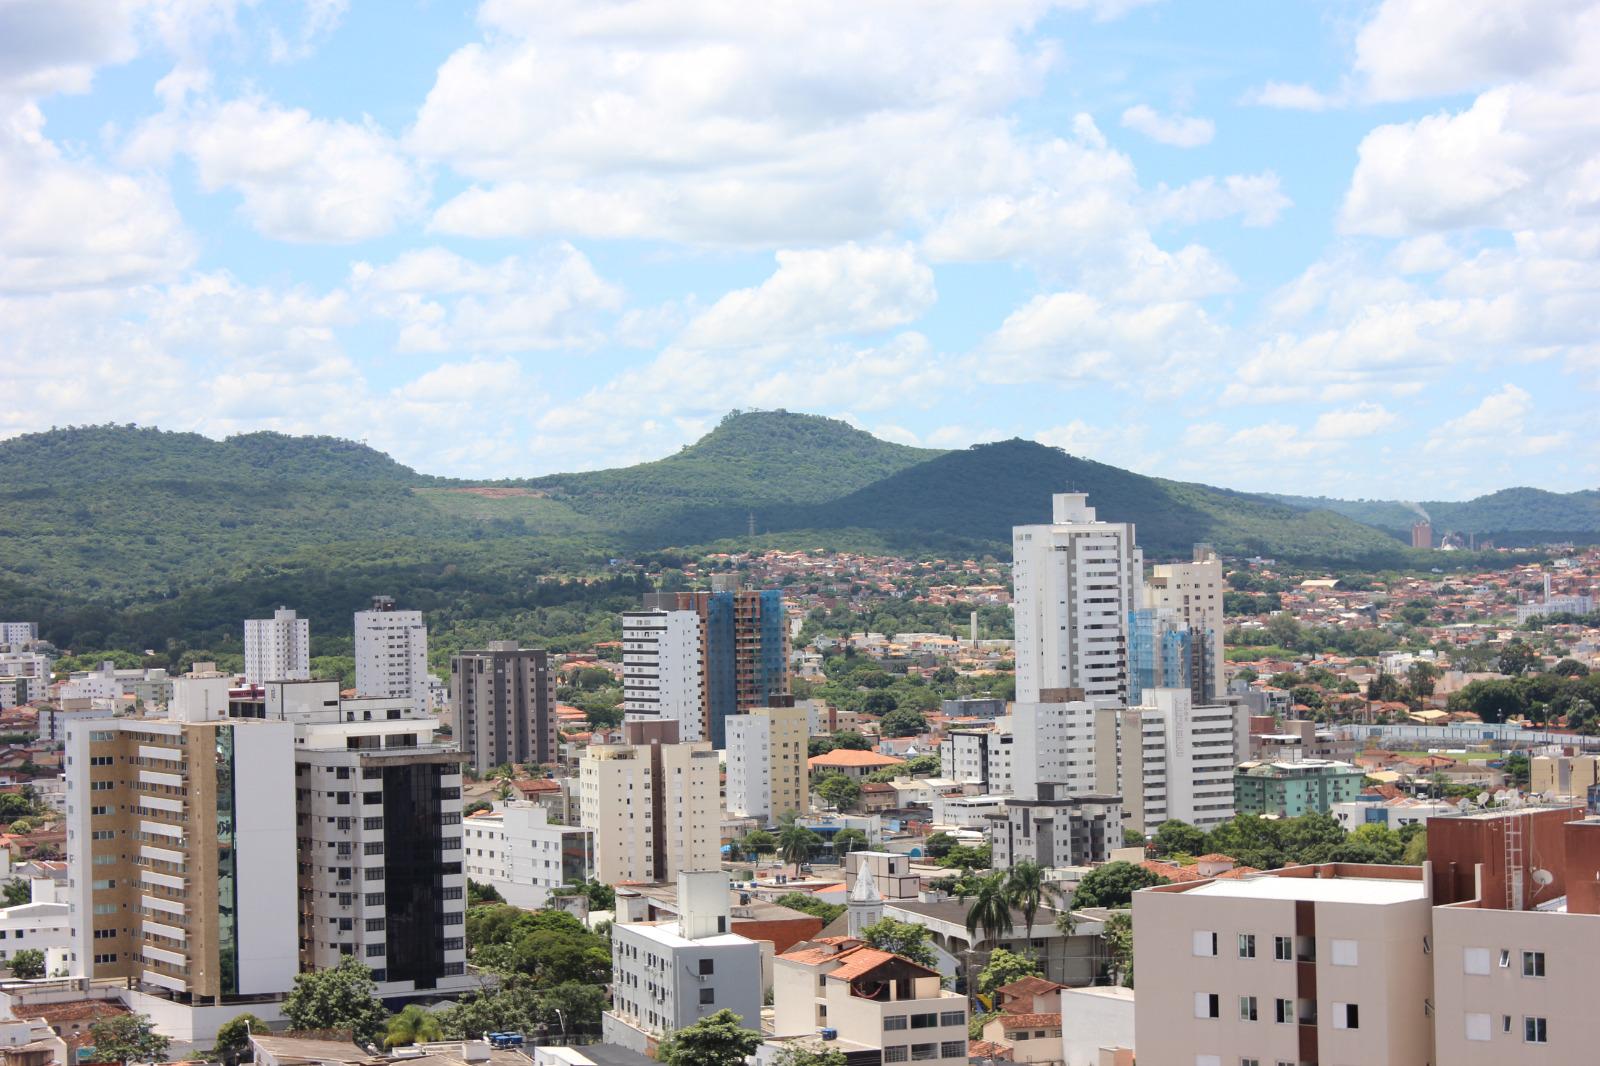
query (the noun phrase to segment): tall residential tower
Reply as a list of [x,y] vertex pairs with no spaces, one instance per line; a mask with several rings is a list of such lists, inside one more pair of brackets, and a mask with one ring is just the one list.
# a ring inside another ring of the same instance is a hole
[[270,619],[249,619],[244,622],[244,648],[245,680],[252,685],[279,680],[306,680],[310,679],[309,654],[309,620],[297,618],[295,610],[280,606]]
[[420,712],[428,709],[427,635],[421,612],[396,610],[392,597],[373,597],[371,609],[355,614],[354,648],[356,689],[359,696],[400,698],[408,701]]

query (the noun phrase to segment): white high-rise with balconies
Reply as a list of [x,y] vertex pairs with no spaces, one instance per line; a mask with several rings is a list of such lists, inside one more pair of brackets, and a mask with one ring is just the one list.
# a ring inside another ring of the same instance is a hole
[[1196,545],[1192,562],[1156,564],[1144,586],[1144,607],[1173,610],[1187,623],[1192,639],[1198,647],[1194,666],[1203,666],[1204,674],[1192,687],[1200,700],[1214,700],[1221,694],[1223,682],[1224,595],[1226,591],[1222,564],[1217,552],[1208,545]]
[[356,689],[359,696],[404,699],[420,713],[429,708],[429,682],[427,666],[427,634],[421,612],[396,610],[392,597],[374,597],[372,608],[355,614],[354,647]]
[[692,610],[649,609],[623,613],[623,710],[627,716],[677,720],[681,741],[702,740],[705,697],[703,630],[700,614]]
[[1019,526],[1013,528],[1013,573],[1015,610],[1016,702],[1037,704],[1048,690],[1081,689],[1085,698],[1126,698],[1128,691],[1127,625],[1128,612],[1142,605],[1142,554],[1136,546],[1134,524],[1099,521],[1084,493],[1055,493],[1050,524]]
[[249,619],[244,622],[244,660],[246,681],[253,685],[273,681],[292,681],[309,680],[309,621],[298,617],[293,609],[279,607],[270,619]]

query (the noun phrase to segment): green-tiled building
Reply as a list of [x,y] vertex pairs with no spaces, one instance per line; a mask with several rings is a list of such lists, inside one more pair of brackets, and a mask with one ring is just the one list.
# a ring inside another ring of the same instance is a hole
[[1285,817],[1294,817],[1311,812],[1328,813],[1332,804],[1356,799],[1362,787],[1365,771],[1347,762],[1309,759],[1301,761],[1248,762],[1238,765],[1234,775],[1234,801],[1236,813]]

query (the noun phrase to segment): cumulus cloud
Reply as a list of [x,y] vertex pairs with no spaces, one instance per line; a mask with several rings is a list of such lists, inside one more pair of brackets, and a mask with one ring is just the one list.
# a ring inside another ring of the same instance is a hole
[[1251,90],[1244,95],[1243,102],[1276,109],[1307,111],[1321,111],[1340,106],[1345,102],[1341,95],[1326,93],[1307,84],[1271,81],[1258,88]]
[[8,0],[0,5],[0,107],[9,96],[13,102],[57,92],[82,92],[88,89],[97,67],[131,58],[137,49],[133,15],[137,6],[134,0]]
[[1210,143],[1216,133],[1213,121],[1201,117],[1178,115],[1163,115],[1147,105],[1141,104],[1127,108],[1121,115],[1121,124],[1158,142],[1170,146],[1187,148],[1203,146]]

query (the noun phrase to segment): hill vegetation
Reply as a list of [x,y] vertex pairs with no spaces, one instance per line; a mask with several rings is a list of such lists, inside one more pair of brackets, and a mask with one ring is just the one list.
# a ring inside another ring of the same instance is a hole
[[1527,487],[1514,487],[1465,501],[1422,501],[1414,506],[1406,502],[1379,500],[1345,500],[1322,497],[1282,496],[1272,497],[1292,506],[1324,508],[1380,529],[1409,543],[1411,525],[1426,513],[1437,537],[1447,532],[1491,537],[1500,547],[1525,546],[1567,539],[1584,544],[1600,542],[1600,490],[1583,490],[1565,494]]

